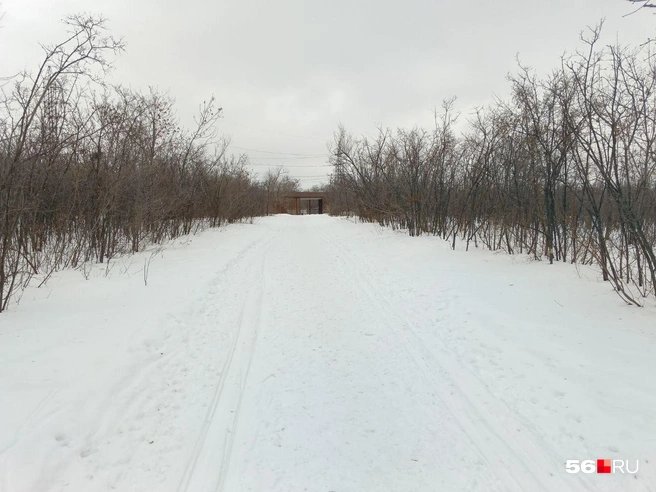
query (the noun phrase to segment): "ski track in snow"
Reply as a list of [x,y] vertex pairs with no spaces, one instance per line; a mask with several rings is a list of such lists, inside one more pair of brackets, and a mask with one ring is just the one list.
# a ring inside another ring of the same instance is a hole
[[[29,290],[21,304],[0,317],[0,469],[0,492],[99,491],[227,492],[366,491],[656,491],[656,417],[654,308],[628,308],[586,268],[580,279],[571,265],[548,265],[482,251],[453,252],[438,238],[412,238],[375,226],[324,216],[278,216],[203,234],[168,246],[152,265],[148,288],[131,262],[105,279],[102,268],[87,282],[76,272],[63,272],[48,289]],[[640,459],[637,475],[567,475],[565,459]]]
[[[361,291],[366,293],[369,303],[384,314],[384,319],[397,322],[383,321],[390,332],[406,350],[420,374],[425,378],[428,386],[437,389],[444,411],[438,413],[437,418],[447,413],[460,428],[488,466],[496,475],[503,474],[497,478],[506,484],[509,490],[525,490],[532,485],[540,485],[540,489],[545,490],[540,481],[536,472],[544,468],[545,463],[550,463],[550,456],[546,455],[528,439],[518,439],[506,431],[500,419],[509,409],[494,409],[481,412],[468,394],[474,393],[479,398],[485,394],[485,387],[470,375],[449,356],[449,351],[442,347],[438,347],[439,354],[428,348],[412,328],[413,322],[389,308],[391,300],[384,297],[372,282],[358,272],[356,263],[346,252],[341,258],[355,274]],[[557,484],[560,490],[568,490],[568,486],[562,481]],[[449,296],[441,300],[449,307]],[[445,362],[450,363],[450,371],[445,368]],[[528,480],[523,480],[521,475],[528,475]],[[556,469],[558,463],[551,463]],[[330,240],[330,236],[325,235],[326,240]],[[458,397],[452,398],[456,391]],[[535,457],[541,458],[537,463]],[[392,326],[399,325],[400,329]]]

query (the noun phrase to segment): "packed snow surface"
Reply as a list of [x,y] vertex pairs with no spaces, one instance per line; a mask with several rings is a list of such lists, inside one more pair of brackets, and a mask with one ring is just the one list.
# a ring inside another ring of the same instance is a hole
[[[0,491],[189,491],[370,492],[471,491],[656,491],[656,310],[626,307],[594,270],[481,251],[451,251],[447,243],[432,237],[415,238],[373,225],[324,216],[276,216],[184,238],[157,250],[93,267],[86,280],[80,271],[61,272],[44,287],[28,289],[19,304],[0,316]],[[564,462],[588,459],[640,460],[638,474],[568,474]],[[145,287],[143,266],[149,266]]]

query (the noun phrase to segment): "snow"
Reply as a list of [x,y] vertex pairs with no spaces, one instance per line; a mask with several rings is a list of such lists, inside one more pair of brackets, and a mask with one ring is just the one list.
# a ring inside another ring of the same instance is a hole
[[[656,308],[626,307],[594,270],[481,251],[451,251],[447,243],[432,237],[412,238],[380,227],[327,216],[282,216],[205,232],[106,266],[97,264],[86,280],[80,272],[64,271],[40,289],[29,289],[19,304],[0,316],[0,491],[360,491],[650,491],[656,485],[656,382]],[[566,459],[639,459],[638,474],[567,474]],[[147,287],[142,270],[151,257]]]

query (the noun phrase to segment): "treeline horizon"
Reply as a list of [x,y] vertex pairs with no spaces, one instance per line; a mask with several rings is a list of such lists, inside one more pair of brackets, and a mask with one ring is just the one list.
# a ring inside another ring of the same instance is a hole
[[649,42],[640,47],[600,45],[602,23],[581,35],[581,50],[561,59],[561,65],[543,77],[520,65],[517,73],[508,76],[512,96],[476,110],[463,133],[456,135],[455,98],[444,102],[441,111],[436,111],[434,129],[379,129],[377,138],[356,137],[340,126],[329,149],[334,170],[328,190],[331,214],[357,215],[365,220],[405,230],[412,236],[427,234],[439,236],[451,242],[453,249],[459,239],[467,245],[524,254],[542,259],[598,266],[603,276],[627,304],[643,305],[645,298],[656,298],[656,72],[656,61]]
[[281,169],[272,170],[259,180],[247,169],[248,157],[227,155],[228,141],[217,136],[217,123],[222,113],[213,96],[201,104],[192,130],[180,127],[172,98],[151,88],[146,93],[105,83],[114,58],[125,49],[123,42],[107,33],[104,18],[84,15],[65,19],[66,35],[60,44],[43,45],[44,59],[34,72],[27,70],[3,82],[0,103],[0,313],[35,277],[43,284],[57,269],[82,267],[86,262],[107,262],[116,256],[140,251],[145,247],[202,229],[268,214],[281,194],[298,188],[298,182],[284,175]]
[[[582,37],[582,51],[561,60],[561,65],[544,77],[522,66],[509,78],[512,96],[476,110],[465,132],[456,135],[455,99],[445,101],[432,129],[379,130],[377,139],[357,138],[340,127],[334,136],[330,160],[335,169],[326,190],[332,215],[351,214],[382,225],[406,229],[410,235],[431,234],[477,247],[531,255],[537,259],[596,265],[626,303],[642,306],[644,298],[656,298],[656,157],[656,64],[648,43],[642,47],[600,46],[601,24]],[[172,98],[151,88],[144,92],[105,83],[114,58],[125,49],[123,42],[107,33],[104,18],[84,15],[66,19],[67,35],[60,44],[44,45],[44,59],[34,72],[27,70],[3,83],[0,104],[0,313],[35,277],[43,284],[55,271],[112,259],[205,228],[275,213],[285,193],[299,189],[299,183],[276,168],[258,179],[248,168],[248,155],[228,155],[228,140],[218,137],[217,126],[222,113],[213,96],[201,105],[192,130],[180,127]]]

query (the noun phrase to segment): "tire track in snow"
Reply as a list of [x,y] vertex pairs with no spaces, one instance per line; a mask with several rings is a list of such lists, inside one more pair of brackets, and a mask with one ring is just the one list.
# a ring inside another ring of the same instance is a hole
[[260,317],[262,309],[262,303],[264,292],[264,273],[266,261],[266,251],[262,261],[259,277],[256,280],[258,287],[257,294],[249,296],[248,307],[252,307],[256,313],[256,319],[249,321],[249,326],[252,325],[252,330],[251,339],[244,341],[245,349],[247,353],[245,361],[240,368],[238,394],[234,416],[231,420],[228,432],[227,444],[224,446],[223,459],[221,463],[219,480],[215,491],[219,492],[224,490],[225,481],[230,463],[234,441],[237,434],[237,427],[241,411],[243,397],[245,390],[252,363],[259,332]]
[[[137,327],[126,339],[126,359],[130,362],[122,366],[107,386],[88,393],[81,403],[69,389],[51,393],[32,410],[20,432],[23,440],[53,420],[57,423],[42,454],[47,457],[43,467],[32,481],[34,490],[49,490],[65,484],[73,490],[108,490],[112,489],[149,490],[174,489],[179,479],[180,468],[171,465],[179,455],[178,462],[184,462],[196,436],[186,434],[187,428],[197,429],[201,425],[190,427],[188,414],[200,416],[191,422],[201,423],[205,408],[200,406],[207,401],[220,375],[219,370],[227,355],[236,323],[231,327],[226,323],[218,327],[212,321],[221,315],[226,303],[238,304],[245,294],[245,289],[228,281],[250,271],[249,266],[255,264],[272,238],[258,235],[230,252],[199,286],[204,288],[195,300],[172,305],[156,315],[145,338]],[[0,456],[0,467],[13,471],[10,458]],[[139,479],[138,484],[125,472],[127,464]],[[196,389],[209,379],[208,390],[204,394]],[[238,315],[238,308],[229,310],[235,320]],[[8,482],[11,472],[6,472],[1,474]]]
[[37,432],[42,425],[49,419],[53,417],[58,413],[59,409],[51,410],[47,416],[42,415],[43,411],[59,392],[58,388],[48,391],[45,397],[41,399],[34,409],[30,412],[23,423],[16,432],[14,437],[4,448],[0,450],[0,458],[12,448],[19,440]]
[[[222,302],[232,289],[238,290],[237,298],[244,296],[241,286],[232,285],[224,280],[233,277],[239,269],[250,271],[247,265],[257,263],[259,254],[270,242],[270,238],[258,238],[248,243],[221,268],[211,274],[204,296],[174,313],[161,316],[162,329],[137,350],[146,351],[140,361],[128,368],[125,372],[100,399],[89,402],[89,407],[101,409],[90,414],[98,414],[91,430],[83,440],[70,443],[71,452],[75,452],[84,460],[89,476],[95,476],[98,483],[104,483],[106,488],[119,486],[121,479],[121,465],[141,455],[140,466],[159,471],[168,453],[177,452],[180,445],[155,452],[124,443],[131,439],[143,443],[144,448],[150,447],[149,441],[162,442],[171,435],[170,423],[182,414],[187,404],[183,399],[193,394],[175,387],[182,384],[181,378],[191,373],[191,369],[198,365],[211,366],[217,357],[197,359],[194,351],[204,345],[204,354],[212,343],[216,343],[216,327],[211,321],[221,315]],[[111,455],[114,448],[123,449],[118,466],[104,462],[101,457]],[[225,353],[224,368],[237,338],[228,338],[232,345]],[[44,483],[54,481],[55,476],[46,475]],[[202,445],[201,434],[194,446],[194,450]],[[151,415],[154,420],[146,423],[144,415]],[[142,438],[141,434],[149,434],[149,440]],[[223,376],[225,369],[215,374]],[[210,403],[207,414],[214,408]],[[153,407],[157,407],[157,413],[152,412]],[[157,421],[165,426],[159,427]],[[147,461],[143,461],[145,452]]]
[[241,405],[252,361],[259,330],[260,314],[264,290],[263,275],[266,263],[266,248],[284,231],[280,231],[262,247],[262,256],[243,278],[241,285],[245,290],[244,299],[240,309],[239,319],[228,355],[221,370],[221,376],[214,390],[214,394],[192,455],[186,466],[178,488],[178,492],[187,491],[206,490],[221,491],[224,487],[241,409]]
[[[555,475],[551,476],[552,482],[547,483],[546,469],[560,470],[563,465],[536,443],[538,436],[533,435],[529,438],[526,425],[517,421],[527,432],[523,432],[518,436],[511,434],[499,417],[510,415],[512,411],[504,403],[496,400],[482,381],[458,361],[449,356],[447,347],[440,347],[440,356],[428,347],[412,327],[412,320],[391,308],[395,303],[381,292],[363,271],[362,267],[340,243],[321,230],[324,238],[334,246],[335,254],[341,257],[350,276],[358,282],[360,289],[383,315],[381,320],[390,333],[398,340],[424,378],[428,379],[438,391],[444,406],[488,463],[490,468],[509,489],[521,492],[528,490],[554,490],[554,486],[560,491],[579,490],[586,485],[579,481],[574,490],[573,483],[567,482]],[[475,402],[484,396],[488,397],[485,402],[494,408],[494,413],[487,412]],[[388,321],[393,319],[399,321],[399,327]],[[498,453],[503,448],[506,453]],[[451,387],[445,389],[445,383]]]

